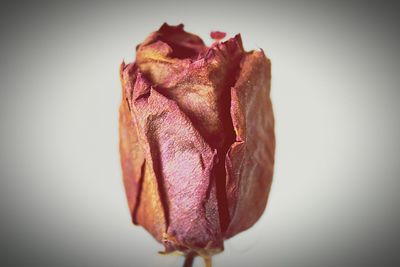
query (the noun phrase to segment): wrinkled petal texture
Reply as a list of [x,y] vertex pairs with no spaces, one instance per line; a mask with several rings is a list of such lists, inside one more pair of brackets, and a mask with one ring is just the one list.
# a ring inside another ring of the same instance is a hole
[[[231,123],[229,107],[229,89],[234,83],[236,74],[240,64],[240,60],[244,52],[239,35],[223,43],[208,49],[198,37],[183,31],[182,27],[171,27],[166,30],[164,26],[157,32],[152,34],[143,44],[139,45],[137,53],[137,63],[140,71],[148,77],[159,92],[176,101],[178,105],[191,120],[195,126],[211,146],[221,148],[231,144],[234,139],[234,135]],[[180,47],[192,52],[178,53]],[[181,54],[193,57],[176,57]],[[177,49],[176,41],[182,41]]]
[[136,62],[128,65],[122,64],[120,71],[123,95],[119,113],[120,123],[119,129],[121,162],[125,189],[133,222],[144,227],[159,241],[164,244],[166,252],[178,251],[195,253],[208,256],[223,251],[223,240],[249,228],[259,219],[265,209],[272,180],[275,146],[274,121],[270,96],[270,62],[261,51],[244,52],[240,35],[221,43],[217,41],[208,48],[198,36],[185,32],[182,25],[172,26],[164,24],[159,30],[151,34],[144,42],[137,46]]
[[[156,203],[161,203],[163,217],[165,221],[165,229],[161,239],[159,231],[152,233],[156,238],[163,241],[167,251],[179,250],[183,251],[190,250],[191,251],[206,247],[216,250],[220,250],[222,246],[222,238],[219,225],[219,219],[214,179],[210,179],[216,156],[216,151],[207,144],[184,113],[180,110],[175,101],[168,99],[153,89],[144,77],[139,72],[133,87],[127,87],[126,95],[130,96],[128,100],[132,115],[136,120],[145,160],[155,172],[149,175],[151,180],[157,180],[156,186],[160,200],[156,199]],[[123,72],[123,79],[130,79],[129,73],[126,77]],[[137,218],[139,224],[147,222]],[[148,210],[149,214],[155,211]],[[146,177],[146,173],[142,174]]]
[[236,141],[229,150],[226,158],[228,203],[231,221],[225,236],[228,238],[252,226],[262,214],[266,205],[272,180],[275,148],[274,119],[270,97],[270,63],[262,52],[255,51],[246,55],[242,61],[241,72],[239,77],[231,92],[231,109],[233,124],[237,135]]
[[138,121],[132,113],[130,96],[135,84],[134,65],[129,65],[125,67],[124,63],[121,67],[121,79],[123,90],[123,100],[120,106],[120,125],[119,129],[120,139],[120,150],[124,184],[128,199],[129,206],[133,222],[140,225],[144,226],[157,240],[161,240],[166,230],[166,220],[159,194],[159,187],[157,179],[150,160],[146,160],[143,142],[144,138],[138,127],[139,125]]

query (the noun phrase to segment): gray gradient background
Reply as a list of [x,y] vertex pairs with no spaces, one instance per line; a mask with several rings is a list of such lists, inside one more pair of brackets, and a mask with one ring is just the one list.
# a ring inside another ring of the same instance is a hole
[[[209,44],[209,30],[227,31],[230,36],[240,31],[246,49],[263,48],[272,61],[272,95],[276,117],[277,148],[275,176],[267,211],[253,228],[226,242],[225,252],[214,258],[215,267],[251,266],[268,267],[400,266],[400,194],[399,98],[400,68],[398,6],[388,3],[307,1],[279,2],[212,2],[190,1],[157,3],[145,1],[141,3],[29,3],[2,4],[0,18],[0,123],[1,127],[0,152],[0,266],[116,266],[121,267],[180,266],[183,259],[173,256],[160,256],[155,253],[163,248],[141,228],[131,225],[123,187],[119,162],[117,131],[117,111],[120,98],[119,65],[123,58],[129,62],[134,58],[134,47],[165,21],[172,24],[185,23],[185,29],[198,34]],[[194,266],[203,266],[198,259]]]

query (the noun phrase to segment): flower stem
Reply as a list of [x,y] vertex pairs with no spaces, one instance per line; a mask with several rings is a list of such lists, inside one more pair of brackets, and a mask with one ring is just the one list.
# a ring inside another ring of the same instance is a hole
[[205,263],[205,267],[212,267],[212,258],[210,257],[203,257],[204,263]]
[[192,267],[194,260],[194,259],[196,255],[193,253],[188,253],[185,257],[185,259],[183,267]]

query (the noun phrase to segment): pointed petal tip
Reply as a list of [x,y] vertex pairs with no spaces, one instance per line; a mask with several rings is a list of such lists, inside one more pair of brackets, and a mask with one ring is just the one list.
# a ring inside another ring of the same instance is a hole
[[126,65],[125,64],[124,58],[120,64],[119,73],[121,81],[123,76],[123,72],[124,70]]
[[162,32],[177,31],[183,31],[184,27],[184,25],[185,24],[181,23],[175,26],[173,25],[168,24],[167,22],[164,22],[159,29],[158,32]]

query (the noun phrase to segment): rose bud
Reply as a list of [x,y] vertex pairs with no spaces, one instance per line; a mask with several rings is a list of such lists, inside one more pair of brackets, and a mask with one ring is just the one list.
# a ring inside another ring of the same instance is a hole
[[172,26],[165,24],[136,48],[136,62],[129,64],[122,63],[120,70],[122,89],[122,101],[120,107],[120,149],[123,179],[133,223],[142,226],[164,245],[165,253],[182,251],[189,261],[195,256],[202,256],[210,267],[210,256],[223,251],[223,241],[251,227],[259,218],[265,209],[272,180],[275,148],[274,120],[270,96],[270,81],[271,75],[270,62],[262,51],[244,51],[240,34],[224,42],[218,41],[226,35],[221,32],[213,32],[212,37],[216,42],[208,48],[198,36],[185,32],[182,25]]

